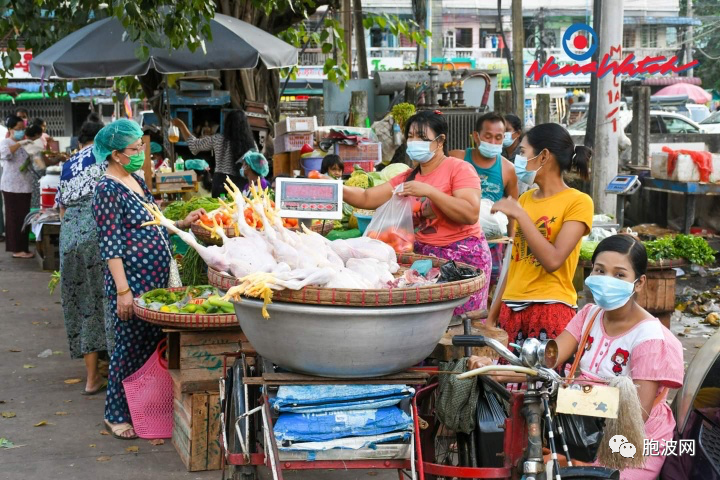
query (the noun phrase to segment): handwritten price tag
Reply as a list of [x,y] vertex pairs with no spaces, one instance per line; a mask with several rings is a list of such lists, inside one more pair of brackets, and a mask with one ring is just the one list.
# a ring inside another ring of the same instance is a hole
[[619,402],[619,389],[603,385],[572,385],[568,387],[562,388],[558,391],[556,411],[560,413],[608,418],[617,418]]

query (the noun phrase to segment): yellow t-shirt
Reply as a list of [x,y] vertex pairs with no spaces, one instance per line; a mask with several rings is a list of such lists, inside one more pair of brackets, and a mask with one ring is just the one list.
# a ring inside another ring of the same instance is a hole
[[[577,300],[577,293],[572,282],[577,265],[581,246],[579,242],[562,266],[553,273],[548,273],[532,253],[521,229],[517,225],[507,282],[502,301],[524,302],[531,301],[544,301],[561,302],[575,307]],[[570,221],[578,221],[585,224],[587,234],[592,226],[594,207],[592,199],[587,195],[573,188],[569,188],[551,197],[537,200],[532,197],[536,189],[529,190],[519,198],[519,202],[545,238],[554,243],[564,223]]]

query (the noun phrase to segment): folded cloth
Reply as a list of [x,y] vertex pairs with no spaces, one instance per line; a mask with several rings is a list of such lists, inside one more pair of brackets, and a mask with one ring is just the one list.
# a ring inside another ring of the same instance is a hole
[[278,442],[289,441],[293,442],[300,441],[313,442],[333,440],[346,437],[376,435],[392,432],[412,430],[412,418],[396,406],[375,409],[310,414],[286,413],[280,415],[274,427],[274,433]]
[[[449,430],[471,433],[475,428],[478,397],[478,383],[476,378],[460,380],[456,375],[441,375],[439,379],[439,396],[436,406],[436,412],[439,419]],[[466,363],[468,358],[462,358],[454,362],[440,363],[441,371],[463,373],[467,370]]]
[[277,412],[314,413],[347,410],[361,410],[391,406],[395,405],[405,398],[411,398],[414,394],[414,389],[404,385],[299,385],[295,386],[280,386],[276,397],[271,400],[271,405]]
[[394,432],[385,434],[351,437],[322,442],[286,442],[278,447],[280,451],[323,451],[335,449],[354,450],[365,448],[374,448],[378,444],[396,441],[408,441],[411,434],[410,432]]

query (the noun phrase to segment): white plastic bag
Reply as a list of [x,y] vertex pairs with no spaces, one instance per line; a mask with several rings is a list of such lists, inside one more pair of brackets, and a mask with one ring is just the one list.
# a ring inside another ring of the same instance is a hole
[[490,240],[503,237],[503,236],[507,235],[508,219],[506,215],[500,212],[493,213],[492,215],[491,210],[494,202],[488,199],[482,199],[481,201],[479,223],[487,240]]
[[397,254],[413,253],[415,239],[412,212],[414,198],[398,196],[398,193],[402,192],[403,184],[399,184],[395,189],[391,199],[376,210],[363,236],[379,240],[391,246]]

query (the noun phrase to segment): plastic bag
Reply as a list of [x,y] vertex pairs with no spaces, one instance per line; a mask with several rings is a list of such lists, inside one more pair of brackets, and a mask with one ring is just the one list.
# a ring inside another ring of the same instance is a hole
[[480,225],[487,240],[490,240],[503,237],[503,236],[507,235],[508,219],[506,215],[500,212],[491,213],[493,202],[488,199],[482,199],[481,201],[479,221]]
[[471,267],[460,267],[453,261],[449,261],[440,267],[440,272],[441,274],[438,283],[444,283],[473,278],[479,275],[479,272],[475,269]]
[[397,194],[402,192],[403,185],[401,184],[395,190],[390,200],[377,209],[363,236],[377,239],[391,246],[397,254],[413,253],[415,239],[412,216],[412,210],[414,199],[410,197],[402,197]]
[[554,423],[555,427],[558,431],[555,436],[556,447],[560,453],[563,451],[562,441],[561,440],[558,427],[562,427],[564,435],[571,458],[583,462],[593,462],[596,458],[601,443],[603,439],[604,419],[596,417],[577,415],[557,414],[554,419]]

